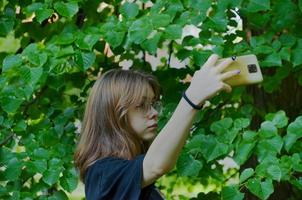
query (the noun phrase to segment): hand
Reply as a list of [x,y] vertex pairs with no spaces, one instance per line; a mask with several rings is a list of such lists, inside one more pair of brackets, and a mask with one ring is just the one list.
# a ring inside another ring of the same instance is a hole
[[200,70],[196,70],[192,78],[191,83],[187,90],[186,89],[186,94],[191,101],[197,105],[201,105],[205,100],[210,98],[219,92],[223,90],[227,92],[231,92],[232,90],[231,86],[223,82],[223,81],[228,79],[240,73],[240,70],[236,70],[225,72],[223,74],[223,70],[233,62],[232,58],[227,59],[219,64],[215,65],[218,59],[218,55],[212,54],[205,63]]

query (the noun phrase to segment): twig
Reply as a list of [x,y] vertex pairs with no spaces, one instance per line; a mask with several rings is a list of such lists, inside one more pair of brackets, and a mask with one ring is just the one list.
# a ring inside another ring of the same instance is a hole
[[1,147],[5,145],[9,142],[11,138],[14,138],[12,137],[16,134],[12,133],[10,133],[4,140],[0,142],[0,147]]

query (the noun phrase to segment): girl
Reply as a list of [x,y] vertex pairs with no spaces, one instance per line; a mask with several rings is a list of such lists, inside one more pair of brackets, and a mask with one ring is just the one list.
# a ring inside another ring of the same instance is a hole
[[213,53],[202,68],[194,73],[190,85],[184,93],[172,116],[158,135],[156,133],[158,115],[160,111],[159,99],[160,95],[160,88],[156,79],[151,75],[138,71],[115,69],[107,71],[96,81],[90,93],[86,107],[80,138],[75,154],[75,164],[79,171],[81,180],[85,185],[86,200],[101,200],[105,199],[124,200],[136,200],[140,199],[153,200],[159,200],[163,198],[154,185],[155,181],[174,167],[181,150],[184,145],[195,115],[205,100],[211,97],[221,90],[231,92],[231,87],[223,82],[225,80],[241,72],[237,70],[226,72],[222,71],[234,60],[230,58],[221,63],[216,65],[218,56]]

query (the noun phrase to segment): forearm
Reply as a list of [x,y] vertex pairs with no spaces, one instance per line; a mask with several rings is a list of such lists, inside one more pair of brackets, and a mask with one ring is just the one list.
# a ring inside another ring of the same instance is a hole
[[185,143],[189,133],[194,118],[197,111],[190,106],[182,97],[179,103],[172,116],[168,122],[151,144],[146,154],[145,158],[145,162],[149,163],[157,170],[161,173],[165,173],[171,170],[174,166],[178,158],[179,154]]

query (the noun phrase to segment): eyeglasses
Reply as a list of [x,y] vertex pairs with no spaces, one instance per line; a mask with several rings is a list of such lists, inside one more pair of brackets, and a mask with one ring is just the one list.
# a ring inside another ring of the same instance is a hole
[[162,105],[161,101],[156,101],[152,102],[147,103],[149,102],[142,103],[141,105],[139,105],[135,107],[144,113],[148,113],[151,109],[152,106],[158,113],[158,115],[160,115],[162,111]]

